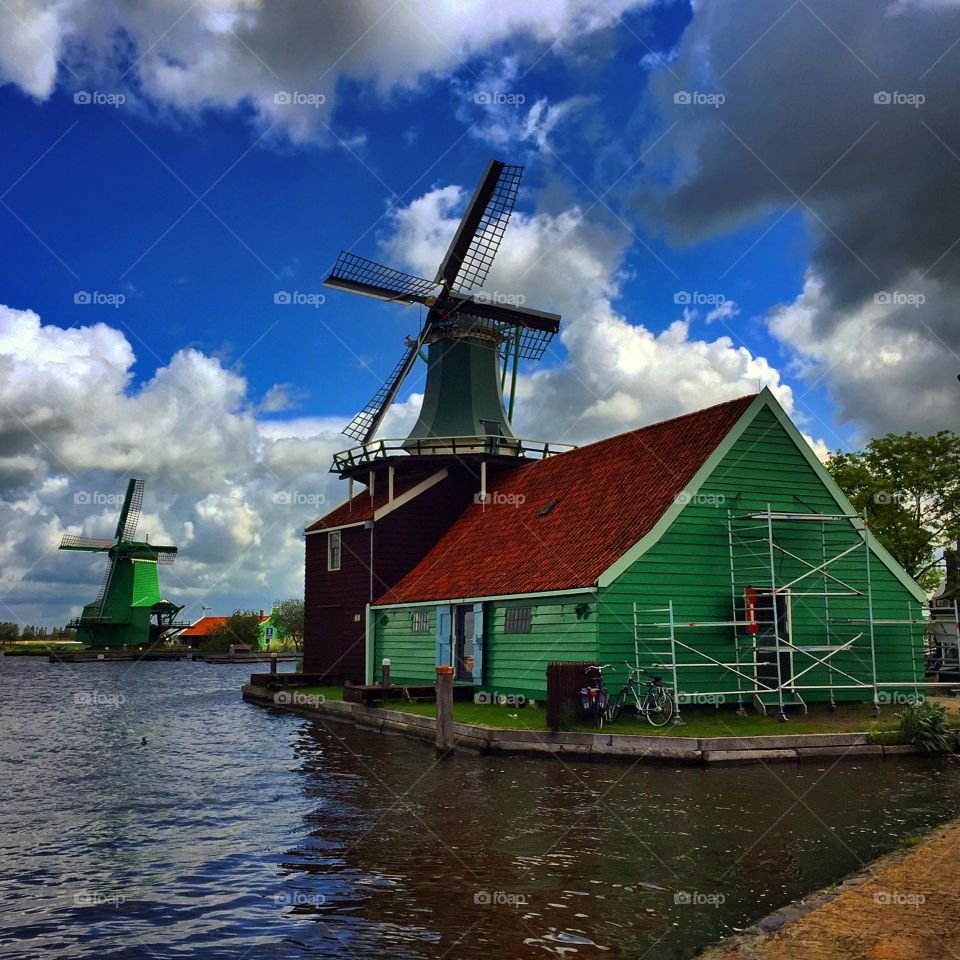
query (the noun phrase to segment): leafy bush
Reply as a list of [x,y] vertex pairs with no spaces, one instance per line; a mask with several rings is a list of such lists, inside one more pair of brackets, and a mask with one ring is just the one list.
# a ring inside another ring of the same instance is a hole
[[236,610],[227,620],[224,624],[210,633],[202,647],[203,652],[228,652],[230,645],[245,645],[255,652],[258,648],[260,619],[258,611],[248,610]]
[[907,741],[930,753],[941,752],[947,750],[949,739],[948,714],[946,708],[940,704],[928,700],[907,706],[901,715],[900,729]]

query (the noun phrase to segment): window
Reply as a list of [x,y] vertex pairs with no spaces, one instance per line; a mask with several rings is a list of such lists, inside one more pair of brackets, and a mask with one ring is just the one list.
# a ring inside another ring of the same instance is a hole
[[414,610],[411,616],[411,629],[413,633],[425,633],[429,632],[430,624],[430,615],[429,610]]
[[541,517],[549,515],[557,505],[559,501],[556,499],[550,499],[538,513]]
[[339,571],[341,564],[341,531],[332,531],[328,533],[328,571]]
[[526,606],[524,607],[511,607],[507,608],[505,616],[505,633],[530,633],[532,625],[532,607]]

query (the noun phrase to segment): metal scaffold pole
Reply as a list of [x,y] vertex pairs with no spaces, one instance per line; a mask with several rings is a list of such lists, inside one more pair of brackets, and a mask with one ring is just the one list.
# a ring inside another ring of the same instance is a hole
[[783,698],[783,683],[780,653],[781,642],[780,638],[776,581],[776,569],[774,551],[773,522],[771,504],[767,504],[767,524],[770,571],[770,596],[773,607],[772,612],[772,620],[774,635],[774,654],[777,671],[777,689],[779,709],[778,719],[782,722],[786,721],[786,717]]
[[[832,639],[830,623],[830,601],[826,567],[827,563],[826,542],[826,524],[822,520],[820,525],[821,535],[821,557],[823,569],[824,604],[824,626],[827,645],[832,645]],[[831,710],[836,710],[836,705],[833,688],[833,666],[831,661],[828,666],[828,679],[830,687],[829,696],[830,696],[829,705]]]
[[866,557],[866,586],[871,663],[874,697],[874,716],[879,716],[879,699],[876,660],[874,617],[874,610],[872,593],[871,552],[869,528],[865,509],[863,516],[863,535]]
[[680,714],[680,702],[677,667],[675,624],[673,602],[671,599],[668,604],[668,613],[669,631],[674,699],[674,712],[672,720],[672,725],[685,725]]
[[741,675],[739,671],[740,665],[740,633],[737,623],[737,595],[734,556],[733,529],[732,510],[727,510],[727,517],[731,595],[731,608],[734,637],[734,658],[736,665],[738,714],[745,715],[746,711],[742,690],[743,685]]

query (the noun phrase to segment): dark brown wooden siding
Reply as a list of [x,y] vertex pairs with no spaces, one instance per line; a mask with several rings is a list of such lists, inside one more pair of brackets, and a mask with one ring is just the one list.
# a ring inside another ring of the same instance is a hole
[[[371,597],[370,572],[370,532],[361,526],[343,529],[341,569],[335,572],[327,571],[327,532],[310,533],[306,538],[304,672],[330,674],[333,679],[363,682],[365,677],[365,608]],[[454,461],[438,463],[434,469],[448,468],[449,476],[375,523],[373,537],[374,597],[389,596],[390,587],[413,568],[473,500],[479,486],[477,479]],[[376,484],[386,483],[386,476],[378,476]],[[399,467],[394,475],[397,482],[401,472]]]

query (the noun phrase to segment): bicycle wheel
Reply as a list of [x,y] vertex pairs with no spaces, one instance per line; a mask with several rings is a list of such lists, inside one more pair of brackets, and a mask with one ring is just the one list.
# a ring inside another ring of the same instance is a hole
[[627,699],[628,690],[629,684],[626,684],[612,700],[610,705],[608,719],[610,723],[614,723],[619,719]]
[[673,699],[663,688],[657,691],[650,690],[644,702],[644,711],[650,724],[656,727],[665,726],[670,720],[673,713]]
[[608,705],[603,697],[599,695],[594,699],[593,708],[595,725],[599,729],[603,727],[604,720],[608,709]]

